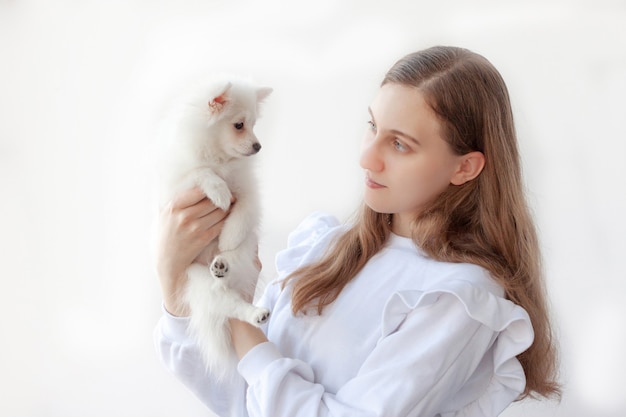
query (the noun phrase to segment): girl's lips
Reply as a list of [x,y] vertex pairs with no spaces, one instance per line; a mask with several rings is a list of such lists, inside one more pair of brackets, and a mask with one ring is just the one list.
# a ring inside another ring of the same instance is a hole
[[365,179],[365,183],[367,187],[374,189],[384,188],[386,187],[374,181],[368,176],[366,176]]

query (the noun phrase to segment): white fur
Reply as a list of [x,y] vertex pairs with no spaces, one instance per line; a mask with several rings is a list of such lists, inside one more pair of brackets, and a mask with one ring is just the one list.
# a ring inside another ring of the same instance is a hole
[[[208,369],[217,375],[226,376],[233,370],[234,353],[231,345],[228,318],[233,317],[258,326],[269,318],[269,311],[255,306],[245,300],[252,300],[258,276],[258,270],[255,263],[258,243],[257,237],[260,214],[258,193],[252,165],[252,155],[257,153],[260,145],[253,131],[260,102],[271,93],[271,89],[259,87],[246,80],[229,77],[195,85],[176,100],[162,131],[162,154],[160,160],[160,202],[162,207],[180,191],[198,185],[219,208],[229,209],[232,195],[237,198],[219,237],[219,242],[208,246],[187,271],[187,282],[183,296],[191,311],[190,332],[197,341]],[[208,258],[217,248],[219,253],[213,260]],[[241,122],[244,128],[238,129]]]

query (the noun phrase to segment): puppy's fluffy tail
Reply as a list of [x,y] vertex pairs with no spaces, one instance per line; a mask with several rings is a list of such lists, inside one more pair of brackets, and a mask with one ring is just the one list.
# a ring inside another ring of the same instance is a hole
[[221,284],[216,282],[216,278],[212,277],[206,265],[194,264],[188,271],[188,280],[185,292],[185,300],[189,305],[191,312],[189,331],[191,335],[195,340],[201,352],[203,360],[208,372],[219,379],[229,379],[235,375],[237,361],[231,341],[229,319],[220,312],[221,308],[219,296],[219,292],[215,292],[215,286]]

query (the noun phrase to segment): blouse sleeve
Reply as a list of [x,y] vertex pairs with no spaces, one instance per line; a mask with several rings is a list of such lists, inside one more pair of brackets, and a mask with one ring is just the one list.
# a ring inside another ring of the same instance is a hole
[[[404,291],[396,293],[389,299],[384,313],[382,337],[355,377],[333,394],[316,382],[311,366],[296,359],[282,357],[277,348],[269,342],[256,346],[239,362],[239,371],[248,383],[247,407],[251,416],[413,416],[417,417],[446,416],[496,416],[521,393],[525,385],[523,370],[515,357],[530,345],[533,337],[529,319],[525,311],[507,300],[463,282],[452,283],[433,291]],[[491,377],[475,379],[477,370],[492,372]]]
[[[282,290],[282,282],[285,277],[299,267],[317,258],[325,248],[327,243],[332,237],[340,224],[337,218],[331,215],[321,212],[315,212],[303,220],[288,236],[287,248],[278,252],[275,258],[275,265],[278,276],[267,284],[257,304],[267,308],[272,311],[278,297]],[[262,328],[267,330],[267,322]]]
[[276,258],[276,268],[278,275],[278,279],[282,279],[292,272],[298,267],[318,258],[326,248],[328,242],[335,234],[340,223],[336,217],[322,212],[315,212],[304,219],[288,237],[287,248],[277,253]]
[[[219,415],[245,415],[245,382],[242,377],[231,381],[218,381],[206,372],[198,348],[187,332],[189,318],[172,316],[163,308],[163,314],[155,329],[154,340],[157,354],[164,366],[208,407]],[[311,257],[315,250],[311,249],[339,223],[335,217],[322,213],[313,213],[304,220],[288,237],[288,247],[277,255],[277,269],[280,277],[287,274]],[[280,285],[278,280],[267,286],[258,304],[272,308],[280,292]]]
[[244,407],[245,381],[241,378],[233,378],[227,381],[217,381],[206,372],[200,353],[194,341],[188,336],[187,329],[189,321],[189,317],[174,317],[163,308],[163,314],[155,329],[154,338],[157,354],[164,366],[203,403],[214,412],[219,415],[242,415]]

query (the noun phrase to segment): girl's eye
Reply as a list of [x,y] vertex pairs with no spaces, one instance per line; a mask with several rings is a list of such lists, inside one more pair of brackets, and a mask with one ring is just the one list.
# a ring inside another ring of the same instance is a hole
[[403,143],[396,139],[393,141],[393,145],[395,149],[401,152],[405,152],[408,150],[404,145]]
[[236,122],[238,123],[234,123],[234,125],[235,129],[239,130],[243,129],[244,125],[244,123],[242,122]]
[[370,130],[375,131],[376,131],[376,126],[373,121],[369,120],[371,121],[368,121],[367,123],[369,126]]

